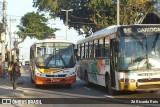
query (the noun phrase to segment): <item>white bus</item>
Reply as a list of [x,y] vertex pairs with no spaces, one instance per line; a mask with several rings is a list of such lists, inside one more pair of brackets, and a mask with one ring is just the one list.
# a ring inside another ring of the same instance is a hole
[[116,91],[136,91],[136,90],[140,91],[144,91],[148,90],[148,91],[152,92],[160,90],[160,24],[154,25],[148,25],[144,24],[142,25],[129,25],[111,26],[107,28],[103,29],[92,34],[92,35],[77,42],[78,55],[77,70],[77,76],[82,80],[86,81],[87,84],[92,83],[100,85],[105,87],[109,94],[116,94]]
[[36,87],[37,86],[45,84],[65,84],[69,87],[74,83],[76,82],[75,63],[74,51],[74,47],[75,45],[71,42],[66,40],[58,39],[46,39],[44,40],[40,40],[34,43],[30,48],[30,65],[31,81],[35,83]]

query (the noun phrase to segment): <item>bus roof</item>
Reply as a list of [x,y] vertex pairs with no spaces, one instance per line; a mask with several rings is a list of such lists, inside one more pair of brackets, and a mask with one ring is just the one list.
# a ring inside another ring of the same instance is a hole
[[70,43],[75,44],[71,41],[60,38],[48,38],[46,39],[42,40],[38,40],[32,45],[40,43],[44,43],[55,42],[59,42]]
[[114,26],[110,26],[101,30],[97,31],[90,36],[88,37],[77,41],[77,44],[85,42],[96,39],[97,38],[103,37],[103,36],[112,34],[116,32],[118,27],[120,26],[112,25]]
[[113,34],[117,32],[118,28],[122,27],[126,27],[141,26],[145,26],[143,27],[148,26],[160,26],[160,24],[134,24],[132,25],[115,25],[107,27],[101,30],[97,31],[90,36],[77,41],[77,44],[85,43],[85,42],[89,41],[103,37],[107,35],[109,35]]

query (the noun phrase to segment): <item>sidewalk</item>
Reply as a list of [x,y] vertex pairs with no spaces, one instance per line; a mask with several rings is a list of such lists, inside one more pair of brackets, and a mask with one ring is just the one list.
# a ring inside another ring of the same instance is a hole
[[[23,77],[22,75],[22,77],[18,78],[17,89],[15,90],[13,90],[12,83],[12,81],[10,81],[10,77],[8,77],[4,78],[0,77],[0,98],[6,98],[10,97],[14,98],[21,97],[21,99],[24,95],[23,90],[20,88],[18,87],[23,87],[23,81],[24,83]],[[21,72],[23,76],[23,72],[24,72],[23,69],[21,69],[22,72]]]

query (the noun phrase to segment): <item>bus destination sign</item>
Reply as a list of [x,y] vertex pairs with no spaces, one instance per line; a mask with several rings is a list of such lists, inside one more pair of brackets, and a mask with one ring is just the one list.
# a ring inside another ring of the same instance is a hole
[[136,27],[130,28],[132,27],[128,28],[123,28],[123,32],[126,33],[147,33],[160,32],[160,27]]

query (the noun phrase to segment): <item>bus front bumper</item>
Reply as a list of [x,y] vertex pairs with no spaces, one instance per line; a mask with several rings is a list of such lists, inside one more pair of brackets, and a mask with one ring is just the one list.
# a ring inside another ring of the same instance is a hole
[[140,82],[142,83],[138,82],[128,83],[123,82],[119,82],[120,84],[119,83],[119,88],[122,92],[123,90],[130,91],[155,91],[153,90],[157,91],[155,90],[160,90],[160,81],[158,82]]
[[76,75],[72,75],[74,76],[71,76],[63,78],[49,78],[36,76],[35,83],[37,85],[42,85],[45,84],[43,85],[47,84],[45,85],[50,84],[72,84],[76,82]]

